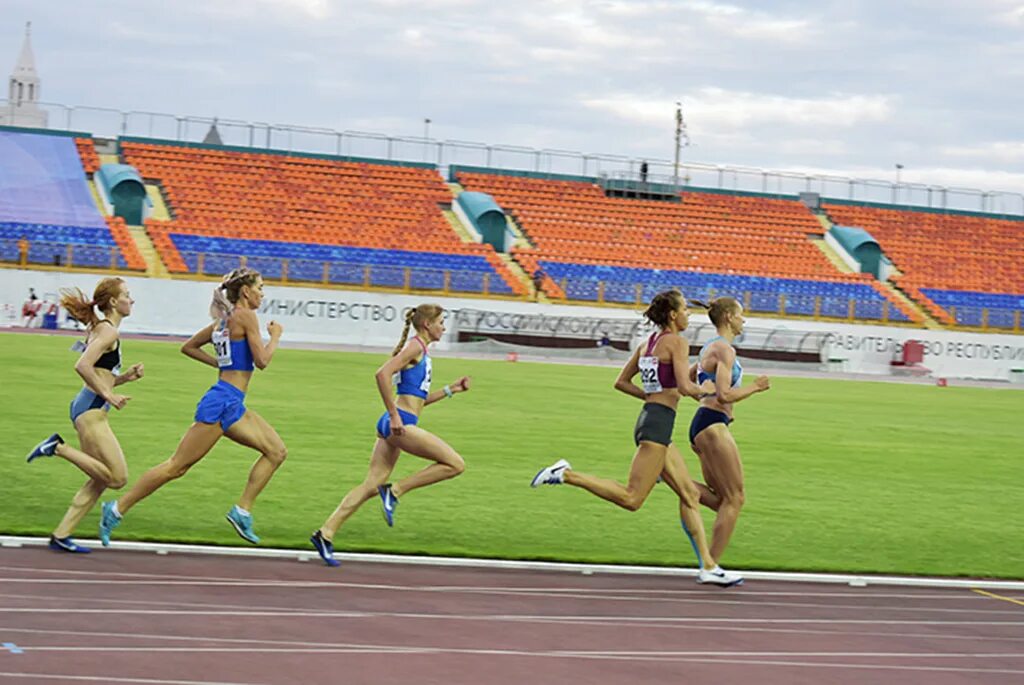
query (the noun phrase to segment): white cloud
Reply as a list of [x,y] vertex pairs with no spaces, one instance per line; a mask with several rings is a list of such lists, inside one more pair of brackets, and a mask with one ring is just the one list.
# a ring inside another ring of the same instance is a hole
[[980,162],[994,162],[1002,164],[1013,163],[1024,163],[1024,142],[1018,141],[997,141],[973,145],[944,146],[939,149],[941,153],[951,157],[972,158]]
[[[885,121],[891,116],[890,98],[883,95],[859,95],[839,94],[818,98],[796,98],[779,95],[726,90],[721,88],[708,87],[683,96],[684,112],[692,130],[715,132],[768,124],[813,125],[828,127],[852,127],[861,123]],[[618,94],[609,96],[585,98],[582,103],[591,108],[607,111],[621,118],[650,125],[662,125],[672,117],[675,109],[674,102],[671,98],[648,99],[627,94]]]
[[995,22],[1001,24],[1016,27],[1024,26],[1024,4],[1017,4],[1017,5],[999,12],[994,16]]
[[315,19],[324,19],[332,13],[332,4],[340,4],[330,2],[330,0],[256,0],[261,4],[289,12],[297,12]]

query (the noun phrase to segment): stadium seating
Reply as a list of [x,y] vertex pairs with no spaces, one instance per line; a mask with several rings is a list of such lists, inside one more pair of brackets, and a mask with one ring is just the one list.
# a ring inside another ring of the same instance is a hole
[[[1013,327],[1015,310],[1024,309],[1024,242],[1024,221],[964,214],[942,214],[933,212],[828,203],[825,208],[829,216],[838,223],[860,226],[872,234],[902,274],[895,279],[899,286],[934,316],[945,323],[956,323],[973,326]],[[983,308],[993,308],[986,316]]]
[[793,200],[703,192],[684,192],[681,203],[608,198],[597,184],[578,181],[531,178],[459,171],[456,178],[467,189],[490,193],[503,208],[512,213],[534,247],[515,251],[516,260],[531,274],[539,268],[549,277],[544,286],[549,295],[577,300],[635,302],[647,299],[657,290],[669,285],[685,286],[687,295],[706,298],[711,294],[730,294],[748,302],[750,310],[849,317],[849,299],[855,299],[855,318],[907,320],[917,313],[862,274],[841,274],[807,238],[824,234],[822,225],[804,206]]
[[27,259],[30,263],[98,268],[146,268],[144,264],[122,224],[105,220],[89,193],[82,160],[96,158],[91,139],[73,139],[65,136],[0,130],[0,260],[19,262],[21,250],[18,244],[23,238],[28,241]]
[[[200,268],[199,253],[206,253],[200,266],[203,273],[221,273],[244,256],[249,264],[258,264],[272,278],[404,287],[404,269],[416,270],[407,287],[435,289],[444,283],[447,270],[449,289],[496,294],[522,294],[525,289],[489,245],[461,242],[443,215],[440,207],[451,203],[452,195],[435,169],[297,156],[178,146],[126,140],[120,145],[125,161],[136,167],[144,178],[160,181],[173,221],[146,221],[147,231],[171,272],[195,272]],[[364,267],[372,267],[368,279]],[[352,276],[356,268],[364,276]]]

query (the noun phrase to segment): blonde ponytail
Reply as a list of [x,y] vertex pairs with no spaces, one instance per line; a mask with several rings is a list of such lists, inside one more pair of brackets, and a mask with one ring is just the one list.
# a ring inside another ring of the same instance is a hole
[[210,307],[210,316],[215,320],[224,320],[228,318],[233,310],[233,305],[227,298],[223,283],[215,289]]
[[402,349],[407,341],[410,328],[414,328],[418,331],[422,329],[425,324],[432,321],[443,314],[444,310],[440,305],[432,304],[422,304],[410,310],[405,314],[405,323],[401,337],[399,342],[392,352],[392,356],[397,355]]
[[225,275],[220,285],[215,289],[210,307],[210,316],[215,320],[225,320],[231,315],[240,295],[241,288],[247,285],[255,285],[261,277],[260,271],[244,267],[240,267]]
[[399,342],[393,350],[392,356],[396,356],[404,346],[408,338],[409,331],[418,308],[412,308],[405,315],[405,322]]

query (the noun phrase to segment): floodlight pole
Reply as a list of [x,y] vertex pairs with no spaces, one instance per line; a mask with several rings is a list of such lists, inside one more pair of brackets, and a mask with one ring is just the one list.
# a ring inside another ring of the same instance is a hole
[[683,119],[681,102],[676,101],[675,124],[675,152],[674,163],[673,184],[677,189],[679,178],[679,173],[680,155],[683,131]]

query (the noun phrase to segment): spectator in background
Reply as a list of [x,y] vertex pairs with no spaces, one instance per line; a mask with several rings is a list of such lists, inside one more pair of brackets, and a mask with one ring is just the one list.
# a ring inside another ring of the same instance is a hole
[[532,280],[535,291],[534,294],[534,300],[538,302],[543,289],[543,284],[545,277],[544,272],[538,267],[535,272]]
[[646,184],[649,170],[648,164],[646,161],[642,161],[640,165],[640,179],[642,183]]
[[27,237],[23,235],[17,243],[19,252],[19,265],[23,267],[27,265],[28,258],[29,244]]
[[23,305],[22,311],[22,315],[24,319],[23,323],[23,327],[35,327],[41,305],[38,298],[35,293],[33,288],[29,288],[29,295]]

